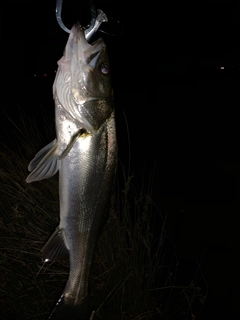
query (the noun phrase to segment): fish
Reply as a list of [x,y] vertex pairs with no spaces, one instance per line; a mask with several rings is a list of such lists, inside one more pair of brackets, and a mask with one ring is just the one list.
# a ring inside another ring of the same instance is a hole
[[36,154],[28,166],[30,173],[27,177],[27,183],[49,178],[59,171],[59,195],[60,221],[58,226],[41,251],[45,262],[69,257],[69,275],[64,289],[56,305],[48,319],[54,320],[65,319],[74,319],[89,320],[91,315],[91,306],[89,288],[89,276],[96,244],[108,212],[113,192],[117,165],[117,146],[115,116],[114,99],[108,55],[106,45],[101,37],[91,44],[87,42],[82,27],[77,23],[72,27],[63,56],[58,62],[58,68],[53,85],[53,96],[55,104],[55,116],[56,138]]

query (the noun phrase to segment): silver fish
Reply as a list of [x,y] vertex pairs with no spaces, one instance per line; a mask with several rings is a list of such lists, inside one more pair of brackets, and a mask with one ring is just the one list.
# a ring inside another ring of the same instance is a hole
[[115,177],[117,157],[117,146],[112,88],[111,83],[108,57],[105,44],[101,38],[91,45],[86,41],[83,29],[77,24],[72,27],[66,46],[64,55],[58,62],[58,69],[53,86],[53,92],[55,103],[55,117],[57,138],[40,151],[29,164],[28,168],[31,172],[27,178],[27,182],[36,181],[52,177],[59,169],[60,224],[43,248],[42,251],[45,261],[58,259],[68,254],[70,263],[69,276],[64,290],[58,302],[49,319],[90,319],[90,308],[88,283],[91,264],[98,235],[108,207]]

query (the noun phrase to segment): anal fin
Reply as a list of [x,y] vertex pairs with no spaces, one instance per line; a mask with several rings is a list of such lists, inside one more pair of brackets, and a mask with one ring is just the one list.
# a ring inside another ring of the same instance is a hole
[[61,231],[58,227],[49,239],[44,246],[41,251],[44,262],[52,261],[57,260],[64,260],[68,258],[68,250],[65,245],[63,236]]

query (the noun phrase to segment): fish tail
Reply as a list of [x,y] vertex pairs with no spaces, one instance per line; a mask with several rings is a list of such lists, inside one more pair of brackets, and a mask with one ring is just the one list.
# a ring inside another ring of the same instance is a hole
[[90,302],[88,298],[86,298],[82,299],[81,303],[73,303],[73,300],[69,301],[69,299],[66,299],[63,294],[58,301],[56,305],[49,318],[47,319],[52,320],[90,320],[91,314],[90,306]]

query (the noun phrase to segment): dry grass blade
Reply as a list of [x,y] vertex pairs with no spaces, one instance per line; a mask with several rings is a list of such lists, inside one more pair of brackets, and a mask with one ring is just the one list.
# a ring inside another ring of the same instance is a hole
[[[137,181],[137,173],[127,174],[123,170],[118,172],[119,184],[113,199],[108,219],[98,241],[93,263],[90,282],[91,286],[93,308],[97,311],[93,313],[93,319],[116,320],[147,320],[154,319],[171,320],[175,319],[192,320],[196,310],[196,303],[200,305],[205,295],[195,279],[185,286],[179,286],[175,283],[177,264],[173,245],[166,236],[165,219],[156,207],[151,198],[151,181],[146,183]],[[52,140],[42,142],[40,137],[30,131],[34,128],[33,123],[29,124],[27,119],[23,126],[18,125],[17,131],[21,130],[22,143],[18,142],[18,148],[13,149],[2,146],[0,152],[1,169],[0,167],[0,289],[1,319],[7,320],[14,319],[22,320],[31,319],[42,320],[46,319],[60,295],[68,275],[68,261],[51,264],[42,264],[40,252],[43,245],[57,225],[59,220],[58,185],[58,175],[50,179],[30,184],[25,183],[28,163],[39,148]],[[35,147],[35,139],[39,145]],[[23,140],[28,136],[28,141]],[[33,141],[29,143],[32,136]]]

